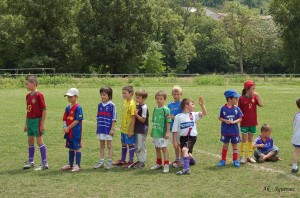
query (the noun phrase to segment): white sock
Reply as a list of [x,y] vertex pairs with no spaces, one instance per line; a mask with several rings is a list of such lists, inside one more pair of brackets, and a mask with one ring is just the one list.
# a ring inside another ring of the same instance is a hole
[[295,163],[294,165],[293,163],[292,169],[296,169],[294,170],[298,169],[297,163]]

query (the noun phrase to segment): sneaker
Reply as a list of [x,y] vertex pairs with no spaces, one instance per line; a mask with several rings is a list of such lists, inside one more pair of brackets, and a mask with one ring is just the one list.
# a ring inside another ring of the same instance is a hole
[[49,168],[48,164],[42,164],[39,166],[40,167],[33,169],[37,171],[44,170],[45,170]]
[[180,171],[176,172],[176,176],[177,175],[190,174],[190,172],[191,174],[190,169],[183,169]]
[[251,158],[247,158],[247,162],[254,163],[256,163],[256,160],[254,158],[250,157]]
[[280,159],[279,158],[278,156],[272,156],[272,157],[268,159],[268,161],[275,162],[276,162]]
[[162,168],[162,165],[158,164],[156,164],[149,169],[153,170],[156,170]]
[[72,172],[79,172],[81,169],[77,164],[73,167]]
[[220,160],[219,164],[218,162],[218,167],[222,167],[225,166],[225,160]]
[[233,163],[234,167],[240,167],[240,164],[238,160],[234,160]]
[[136,163],[132,162],[128,162],[124,164],[123,167],[124,168],[130,168]]
[[245,157],[241,157],[240,159],[240,163],[243,164],[247,163],[246,162],[246,158]]
[[261,157],[258,159],[258,163],[264,163],[265,159],[264,161],[263,157]]
[[179,168],[181,166],[181,162],[177,160],[176,159],[173,163],[172,161],[172,166],[175,168]]
[[126,164],[126,162],[121,160],[119,160],[113,163],[113,165],[117,166],[121,166],[125,164]]
[[143,162],[138,162],[137,164],[133,165],[133,167],[134,169],[141,168],[145,167],[145,163]]
[[169,164],[165,164],[164,166],[163,173],[168,173],[169,171]]
[[95,169],[103,168],[104,167],[104,163],[102,162],[98,163],[94,166],[94,170]]
[[24,167],[23,165],[23,169],[29,169],[35,166],[35,163],[33,162],[26,161]]
[[294,174],[298,172],[299,171],[298,167],[297,169],[293,169],[292,168],[291,173],[295,173]]
[[63,171],[65,171],[72,170],[73,166],[72,166],[68,164],[68,165],[63,166],[61,169]]
[[112,163],[108,163],[106,167],[105,166],[105,170],[111,170],[113,168]]

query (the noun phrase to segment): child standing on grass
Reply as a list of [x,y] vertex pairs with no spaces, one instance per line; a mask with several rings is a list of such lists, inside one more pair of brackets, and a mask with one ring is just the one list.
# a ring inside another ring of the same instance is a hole
[[29,169],[34,167],[34,155],[35,151],[34,138],[35,137],[40,149],[41,157],[42,162],[40,166],[33,170],[43,170],[48,169],[47,157],[46,150],[46,146],[43,140],[43,134],[45,134],[46,107],[46,106],[43,94],[37,90],[38,81],[36,76],[29,75],[24,79],[26,80],[25,84],[28,91],[31,91],[26,96],[26,101],[27,105],[26,107],[27,111],[26,120],[24,128],[24,132],[28,131],[27,132],[28,138],[28,159],[23,167],[25,169]]
[[[77,100],[79,95],[79,91],[75,88],[70,88],[64,96],[67,96],[70,104],[66,107],[63,118],[63,130],[65,134],[64,137],[66,140],[66,146],[69,150],[69,164],[66,165],[61,168],[63,171],[72,170],[72,172],[78,172],[82,169],[80,168],[81,160],[81,149],[82,127],[82,120],[84,119],[83,114],[82,107],[78,104]],[[76,164],[74,167],[74,156],[76,159]]]
[[[183,158],[184,164],[184,166],[182,170],[177,172],[176,174],[179,175],[186,174],[190,174],[190,154],[192,154],[194,145],[195,144],[197,139],[197,135],[196,122],[202,118],[203,116],[207,115],[207,111],[202,97],[199,97],[199,104],[201,108],[202,112],[193,112],[195,107],[194,105],[194,101],[186,98],[182,100],[181,105],[180,105],[184,112],[177,115],[176,115],[172,131],[174,136],[173,137],[173,143],[175,148],[179,147],[180,146]],[[180,145],[178,145],[177,141],[177,136],[179,136],[180,141]]]
[[[240,125],[241,129],[242,138],[241,147],[241,156],[240,163],[247,163],[245,162],[255,163],[256,161],[252,158],[253,144],[253,137],[256,132],[256,127],[258,123],[257,118],[257,106],[262,107],[263,103],[259,95],[255,90],[255,83],[251,80],[247,80],[244,84],[244,88],[242,92],[242,95],[239,100],[238,105],[244,115]],[[245,151],[247,143],[248,141],[248,151],[247,158],[245,158]]]
[[150,168],[152,169],[150,170],[156,170],[162,168],[162,162],[161,151],[163,152],[164,158],[164,167],[163,172],[165,173],[169,172],[169,159],[167,147],[167,139],[169,138],[170,132],[170,122],[171,124],[170,109],[165,106],[165,102],[167,98],[166,94],[164,91],[160,91],[156,93],[155,98],[157,105],[158,106],[154,108],[152,122],[153,122],[153,126],[151,135],[153,144],[155,145],[156,155],[156,164]]
[[[122,152],[121,159],[113,163],[113,165],[119,166],[123,166],[123,168],[131,168],[131,166],[135,163],[133,162],[134,156],[134,147],[135,137],[134,130],[135,122],[136,104],[134,100],[132,99],[133,93],[133,87],[131,86],[125,86],[122,90],[122,95],[124,99],[123,109],[123,113],[121,129],[121,134]],[[129,150],[129,160],[126,164],[126,158],[127,150]]]
[[227,90],[224,94],[225,95],[227,102],[224,106],[221,107],[219,116],[219,120],[222,122],[221,127],[221,140],[219,141],[223,142],[222,153],[222,158],[218,164],[219,167],[223,167],[226,163],[226,159],[229,143],[230,142],[232,143],[233,155],[233,165],[236,167],[240,167],[240,164],[238,160],[238,152],[237,145],[240,141],[238,123],[241,122],[243,115],[239,107],[235,106],[237,103],[240,96],[235,90],[231,89]]
[[134,130],[136,135],[135,146],[135,151],[138,161],[133,166],[133,168],[142,168],[145,166],[146,158],[146,141],[148,130],[148,122],[149,114],[147,105],[145,103],[146,98],[147,100],[148,93],[144,90],[139,90],[135,92],[137,107],[135,115],[136,118]]
[[113,90],[109,86],[105,86],[100,89],[101,102],[98,106],[97,121],[97,129],[96,133],[98,138],[100,142],[100,162],[95,165],[93,169],[96,169],[104,167],[104,162],[105,142],[106,142],[108,150],[108,159],[107,166],[104,168],[108,170],[112,168],[112,158],[113,156],[112,139],[115,132],[115,124],[117,117],[116,113],[116,109],[114,103],[111,101],[112,99]]
[[279,148],[274,145],[274,142],[272,138],[270,137],[272,130],[270,126],[266,124],[264,124],[261,128],[261,135],[254,140],[254,143],[253,148],[254,148],[258,149],[254,152],[254,155],[256,159],[259,163],[262,163],[267,160],[275,162],[279,160],[279,158],[277,155],[279,151]]
[[296,114],[294,118],[293,125],[294,129],[294,133],[292,139],[292,143],[294,147],[292,163],[292,168],[291,172],[293,173],[297,173],[299,171],[297,163],[298,163],[299,156],[300,150],[300,98],[296,100],[296,104],[298,108],[299,111]]
[[[173,168],[177,168],[181,166],[182,165],[180,159],[181,161],[181,151],[180,146],[175,147],[175,146],[173,143],[173,137],[172,129],[174,121],[176,115],[182,112],[182,110],[180,106],[181,100],[180,102],[180,98],[182,95],[182,88],[176,85],[176,86],[173,87],[172,92],[173,101],[171,101],[168,105],[169,110],[170,108],[170,112],[172,121],[170,127],[170,140],[171,144],[173,144],[175,152],[175,159],[172,163]],[[179,139],[178,138],[177,143],[179,143]],[[177,137],[179,137],[178,135]]]

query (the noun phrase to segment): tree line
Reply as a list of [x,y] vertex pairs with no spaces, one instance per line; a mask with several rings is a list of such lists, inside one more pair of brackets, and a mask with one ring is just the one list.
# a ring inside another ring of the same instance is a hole
[[[270,4],[270,11],[273,19],[267,19],[255,13],[249,5],[240,3],[239,1],[206,0],[57,0],[53,1],[39,0],[0,0],[0,68],[32,68],[49,67],[54,68],[59,72],[110,73],[160,73],[165,72],[188,73],[295,73],[299,72],[300,33],[299,18],[300,1],[294,0],[273,0]],[[210,2],[221,3],[224,7],[224,14],[219,15],[218,20],[206,15],[206,11],[203,5]],[[262,2],[257,0],[247,0],[246,2]]]

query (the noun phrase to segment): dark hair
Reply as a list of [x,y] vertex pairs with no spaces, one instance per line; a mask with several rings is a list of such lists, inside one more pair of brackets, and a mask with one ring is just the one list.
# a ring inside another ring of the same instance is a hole
[[226,98],[227,103],[228,101],[228,99],[233,99],[234,97],[233,96],[231,97]]
[[36,83],[36,87],[38,84],[37,76],[33,75],[28,75],[25,77],[25,81],[26,80],[31,83]]
[[186,104],[187,106],[190,102],[194,102],[194,100],[186,98],[185,98],[181,101],[180,106],[183,111],[185,107]]
[[137,96],[141,96],[143,99],[147,99],[148,95],[148,93],[144,90],[139,90],[135,92],[136,97]]
[[247,87],[246,89],[245,87],[242,91],[242,95],[245,95],[248,90],[250,90],[251,87]]
[[166,101],[167,96],[165,92],[166,91],[159,91],[155,94],[155,98],[158,96],[162,96]]
[[132,92],[133,94],[133,87],[131,86],[126,86],[121,89],[124,90],[131,94]]
[[112,91],[111,87],[107,86],[105,86],[101,88],[99,92],[101,93],[99,94],[104,93],[106,93],[111,101],[112,99],[113,89]]
[[296,101],[297,107],[300,108],[300,99],[299,97]]
[[270,125],[266,124],[264,124],[263,126],[262,124],[261,131],[262,132],[266,132],[270,130],[271,130],[271,129]]

